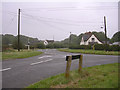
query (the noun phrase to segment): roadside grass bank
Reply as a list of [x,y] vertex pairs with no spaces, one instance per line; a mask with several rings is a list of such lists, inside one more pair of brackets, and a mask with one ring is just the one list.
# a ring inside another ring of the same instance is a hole
[[40,81],[25,88],[118,88],[118,63],[113,63],[115,64],[98,65],[98,66],[87,67],[83,68],[81,73],[79,75],[78,70],[71,71],[70,74],[70,78],[68,79],[65,78],[65,74],[64,73],[54,76],[48,78]]
[[90,54],[104,55],[120,55],[120,52],[116,51],[105,51],[93,50],[89,50],[75,49],[57,49],[60,51],[66,52],[77,53]]
[[2,52],[2,60],[15,59],[26,58],[39,55],[43,53],[42,52],[33,50],[28,50],[30,51],[26,50],[21,50],[19,53],[17,50],[14,50],[10,51]]

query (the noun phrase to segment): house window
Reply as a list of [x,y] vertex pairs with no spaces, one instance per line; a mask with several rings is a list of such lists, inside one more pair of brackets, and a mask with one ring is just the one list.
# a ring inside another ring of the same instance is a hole
[[94,42],[95,38],[92,38],[92,42]]

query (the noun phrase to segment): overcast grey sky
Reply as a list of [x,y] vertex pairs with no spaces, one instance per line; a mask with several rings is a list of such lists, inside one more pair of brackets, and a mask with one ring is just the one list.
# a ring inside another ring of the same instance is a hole
[[103,17],[106,16],[107,20],[107,34],[110,39],[113,35],[115,33],[118,31],[118,3],[116,2],[31,2],[33,3],[27,2],[5,2],[3,3],[2,4],[2,23],[3,27],[2,32],[4,34],[10,34],[17,35],[17,18],[18,8],[22,9],[21,10],[21,29],[20,33],[23,35],[34,37],[40,39],[38,40],[53,39],[53,35],[55,40],[62,40],[68,37],[70,33],[78,35],[89,31],[104,31],[105,30],[100,28],[104,25],[103,22]]

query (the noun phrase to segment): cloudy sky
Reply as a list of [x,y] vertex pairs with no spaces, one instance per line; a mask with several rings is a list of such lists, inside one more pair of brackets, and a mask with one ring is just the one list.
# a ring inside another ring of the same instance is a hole
[[2,5],[2,33],[5,34],[10,34],[17,35],[17,20],[18,10],[20,7],[21,11],[21,29],[20,33],[23,35],[29,36],[32,37],[40,39],[38,40],[52,39],[59,40],[59,41],[64,39],[68,37],[72,31],[72,34],[80,35],[78,34],[83,33],[90,31],[99,31],[97,32],[103,31],[104,33],[104,29],[102,28],[100,28],[104,26],[103,18],[106,16],[107,24],[107,35],[110,39],[118,30],[118,3],[116,2],[3,2]]

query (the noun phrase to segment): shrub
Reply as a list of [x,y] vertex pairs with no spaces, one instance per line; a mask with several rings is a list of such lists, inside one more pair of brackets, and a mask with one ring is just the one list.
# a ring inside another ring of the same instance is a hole
[[109,51],[120,51],[120,46],[118,45],[113,45],[109,46]]
[[95,50],[101,50],[114,51],[120,51],[120,46],[118,45],[113,45],[109,46],[111,45],[100,44],[96,44],[95,46]]
[[65,47],[64,44],[63,44],[59,42],[54,42],[53,44],[54,48],[64,48]]
[[79,46],[81,45],[74,45],[72,44],[68,47],[71,49],[79,49]]
[[[15,49],[19,48],[18,47],[18,43],[16,39],[13,43],[12,47]],[[20,42],[19,45],[20,45],[20,49],[22,49],[26,46],[25,45],[24,46],[22,42]]]
[[53,43],[48,43],[50,44],[46,45],[46,48],[54,48]]
[[2,51],[6,51],[9,47],[8,45],[2,45]]
[[95,50],[105,50],[105,45],[103,44],[97,44],[93,47],[95,47]]
[[92,49],[92,45],[85,45],[85,49]]
[[37,43],[37,48],[42,49],[46,48],[45,47],[44,43],[39,43],[38,45]]
[[68,48],[73,49],[92,49],[92,46],[90,45],[70,45],[70,47]]

